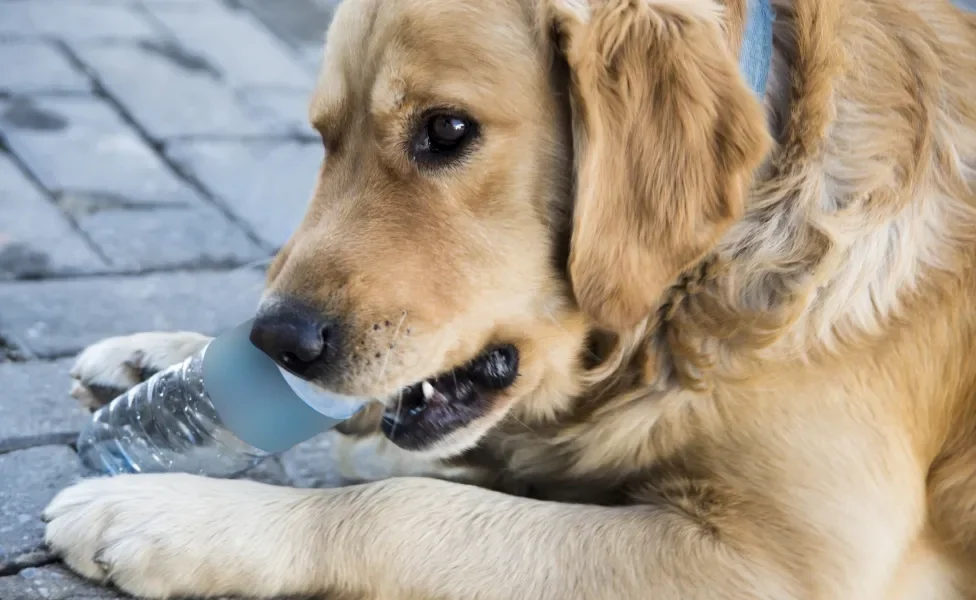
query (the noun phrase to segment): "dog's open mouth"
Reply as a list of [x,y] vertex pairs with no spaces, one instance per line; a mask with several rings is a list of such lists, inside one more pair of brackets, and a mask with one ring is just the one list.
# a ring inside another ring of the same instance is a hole
[[517,347],[510,345],[491,346],[473,360],[448,372],[405,388],[391,401],[383,417],[382,430],[391,441],[404,449],[418,450],[430,445],[487,413],[496,395],[512,385],[517,377],[519,357]]

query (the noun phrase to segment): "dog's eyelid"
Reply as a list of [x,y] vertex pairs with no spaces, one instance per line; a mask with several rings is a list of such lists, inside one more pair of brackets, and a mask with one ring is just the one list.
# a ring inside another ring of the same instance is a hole
[[470,111],[457,104],[448,102],[449,103],[440,103],[432,104],[422,109],[415,111],[413,119],[414,123],[421,123],[426,121],[433,117],[441,115],[449,115],[454,116],[472,121],[476,121]]

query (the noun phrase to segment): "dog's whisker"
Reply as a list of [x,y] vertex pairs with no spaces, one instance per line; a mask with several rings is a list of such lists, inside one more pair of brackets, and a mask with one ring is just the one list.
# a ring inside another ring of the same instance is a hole
[[[388,350],[385,354],[384,361],[380,371],[379,379],[382,381],[389,363],[389,357],[396,343],[408,314],[406,310],[404,310],[395,330]],[[394,416],[394,423],[392,429],[391,437],[395,435],[396,429],[399,423],[399,417],[402,406],[403,392],[402,386],[398,391],[397,409]]]
[[395,330],[387,352],[385,354],[384,361],[379,374],[379,379],[382,381],[389,363],[389,359],[391,352],[395,346],[403,325],[407,316],[407,311],[404,310]]
[[400,411],[402,407],[403,393],[404,389],[400,388],[398,391],[397,407],[394,416],[394,421],[393,426],[391,429],[391,435],[390,437],[395,439],[396,430],[399,423],[399,417]]
[[[546,308],[545,311],[546,315],[555,325],[568,334],[572,335],[564,325],[558,321],[554,315],[552,314],[550,309]],[[595,361],[599,362],[601,358],[588,347],[585,345],[583,351],[588,355]]]
[[517,417],[513,414],[510,414],[509,417],[524,427],[531,433],[535,433],[535,430],[522,421]]
[[232,270],[235,272],[251,269],[259,267],[268,267],[274,259],[274,256],[260,259],[254,261],[240,265]]

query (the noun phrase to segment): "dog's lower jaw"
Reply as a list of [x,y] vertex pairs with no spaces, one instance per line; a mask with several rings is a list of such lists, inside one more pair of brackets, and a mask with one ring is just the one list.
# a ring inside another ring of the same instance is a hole
[[505,400],[506,390],[514,384],[519,372],[519,351],[514,345],[501,345],[489,348],[469,362],[431,379],[426,379],[402,391],[389,403],[381,424],[381,431],[396,445],[406,450],[421,451],[437,447],[439,455],[449,447],[451,452],[460,452],[474,444],[487,427],[478,422],[498,420],[491,416]]

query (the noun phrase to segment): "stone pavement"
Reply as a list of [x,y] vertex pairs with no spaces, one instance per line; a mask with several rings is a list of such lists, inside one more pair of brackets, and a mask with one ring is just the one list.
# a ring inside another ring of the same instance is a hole
[[[0,600],[115,599],[120,595],[79,580],[60,567],[43,548],[39,512],[55,492],[82,475],[72,444],[87,415],[67,396],[71,358],[87,344],[104,337],[146,330],[189,329],[214,334],[250,316],[260,292],[265,263],[299,221],[310,194],[322,152],[319,142],[305,124],[305,109],[333,0],[0,0]],[[308,485],[335,484],[335,476],[322,467],[327,441],[319,438],[263,466],[250,475],[277,484]]]

